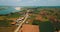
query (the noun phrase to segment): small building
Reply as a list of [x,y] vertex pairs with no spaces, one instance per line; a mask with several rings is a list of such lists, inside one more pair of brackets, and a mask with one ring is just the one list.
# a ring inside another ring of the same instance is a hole
[[25,19],[24,18],[24,17],[16,19],[20,21]]
[[16,23],[15,21],[10,24],[14,25],[16,24]]

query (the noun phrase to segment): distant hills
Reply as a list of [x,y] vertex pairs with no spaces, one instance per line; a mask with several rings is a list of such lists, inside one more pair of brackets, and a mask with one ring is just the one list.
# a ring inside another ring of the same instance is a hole
[[38,8],[36,7],[45,8],[60,8],[60,6],[0,6],[1,7],[20,7],[31,8]]

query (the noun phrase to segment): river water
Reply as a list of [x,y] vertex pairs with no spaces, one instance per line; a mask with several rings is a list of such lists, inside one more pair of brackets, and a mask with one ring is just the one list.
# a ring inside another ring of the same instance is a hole
[[7,14],[17,12],[21,11],[20,8],[22,7],[16,7],[8,6],[4,7],[6,6],[2,7],[4,6],[0,6],[0,14]]

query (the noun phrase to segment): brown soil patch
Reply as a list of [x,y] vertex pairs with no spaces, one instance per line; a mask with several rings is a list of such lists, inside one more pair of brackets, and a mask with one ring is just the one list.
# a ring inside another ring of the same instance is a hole
[[22,27],[22,29],[18,32],[39,32],[39,26],[35,25],[24,24]]
[[41,15],[37,15],[36,17],[36,21],[37,20],[43,21],[43,17]]

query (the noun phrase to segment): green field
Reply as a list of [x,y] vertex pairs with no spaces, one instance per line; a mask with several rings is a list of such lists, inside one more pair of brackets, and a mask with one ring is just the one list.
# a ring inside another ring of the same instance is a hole
[[5,17],[9,18],[15,18],[22,17],[22,15],[17,13],[14,13],[8,16]]
[[[55,24],[50,22],[51,21],[46,21],[42,22],[38,20],[34,20],[32,24],[35,25],[39,25],[39,31],[42,32],[54,32],[56,29],[55,30],[56,26],[55,28],[53,24]],[[60,27],[60,25],[59,23],[57,27],[59,28],[59,31],[60,29],[59,25]]]
[[10,27],[12,25],[10,23],[14,21],[11,20],[0,20],[0,27]]
[[14,25],[11,25],[11,22],[14,22],[10,20],[0,20],[0,32],[13,32],[16,28],[18,26]]

